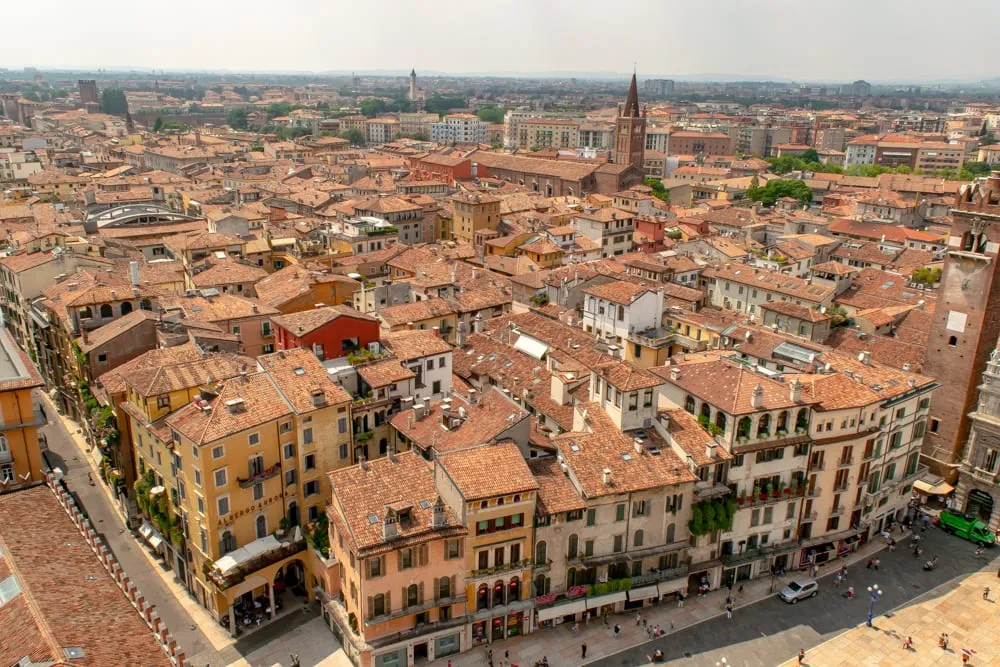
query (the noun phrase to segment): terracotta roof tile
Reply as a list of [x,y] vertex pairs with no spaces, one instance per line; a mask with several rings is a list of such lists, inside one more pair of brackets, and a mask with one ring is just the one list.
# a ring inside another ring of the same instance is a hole
[[441,453],[436,457],[436,461],[453,481],[465,500],[475,500],[536,490],[538,484],[527,465],[517,445],[510,441],[491,444],[460,450]]

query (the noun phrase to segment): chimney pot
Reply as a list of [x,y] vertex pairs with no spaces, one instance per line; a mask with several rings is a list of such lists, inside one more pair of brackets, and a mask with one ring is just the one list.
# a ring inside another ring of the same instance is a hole
[[610,468],[604,468],[602,472],[603,483],[607,486],[611,486],[611,476],[612,472]]

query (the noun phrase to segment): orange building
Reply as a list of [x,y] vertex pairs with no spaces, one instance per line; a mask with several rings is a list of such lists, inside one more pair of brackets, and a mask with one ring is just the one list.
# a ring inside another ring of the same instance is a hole
[[7,330],[0,331],[0,425],[0,493],[35,483],[43,480],[43,464],[38,438],[38,428],[46,423],[45,417],[35,405],[32,394],[34,388],[43,386],[44,382],[27,354],[19,348]]

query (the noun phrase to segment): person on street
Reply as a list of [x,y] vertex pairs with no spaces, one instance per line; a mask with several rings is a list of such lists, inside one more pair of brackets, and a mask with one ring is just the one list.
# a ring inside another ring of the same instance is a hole
[[805,653],[804,649],[800,648],[800,649],[797,656],[799,665],[802,665],[805,657]]
[[947,633],[941,633],[939,640],[939,647],[946,650],[948,645],[949,639]]
[[[678,591],[678,595],[677,600],[678,600],[677,607],[679,608],[683,608],[684,606],[685,597],[683,593]],[[1000,577],[1000,572],[998,572],[998,577]]]
[[581,646],[581,659],[585,659],[586,658],[587,650],[587,645],[584,641]]
[[988,601],[989,599],[990,590],[991,590],[989,586],[988,586],[984,588],[983,593],[983,599]]
[[616,624],[614,627],[614,635],[615,639],[621,638],[620,637],[621,630],[620,625]]
[[636,625],[637,627],[641,625],[642,623],[642,618],[641,613],[637,613],[636,616]]
[[880,559],[876,558],[875,558],[873,562],[873,567],[875,571],[878,571],[880,566]]
[[849,586],[846,593],[846,598],[850,600],[854,598],[855,591],[853,586]]
[[732,602],[728,602],[730,603],[727,603],[726,608],[727,619],[732,620],[733,609],[733,605]]

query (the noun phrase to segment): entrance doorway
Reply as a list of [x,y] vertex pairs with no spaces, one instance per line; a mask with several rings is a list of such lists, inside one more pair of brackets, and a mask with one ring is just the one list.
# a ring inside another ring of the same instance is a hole
[[984,491],[977,489],[971,489],[968,495],[965,512],[980,520],[985,524],[989,525],[994,503],[992,496]]
[[413,652],[414,662],[417,663],[426,662],[428,659],[428,642],[415,644],[413,647]]

